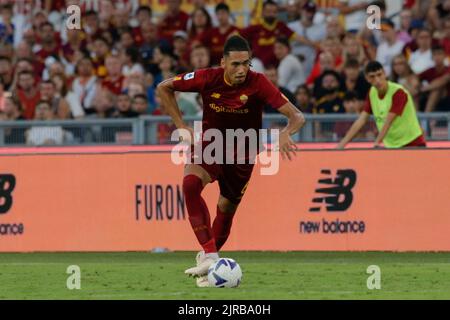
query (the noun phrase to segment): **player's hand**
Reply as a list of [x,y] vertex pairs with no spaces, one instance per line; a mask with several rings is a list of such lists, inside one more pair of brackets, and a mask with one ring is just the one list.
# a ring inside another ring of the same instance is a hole
[[279,150],[281,154],[283,160],[288,159],[291,161],[296,154],[297,149],[298,150],[296,145],[292,139],[288,132],[281,132],[279,138]]
[[184,142],[187,144],[193,145],[195,140],[194,139],[194,132],[193,128],[187,125],[182,125],[177,128],[179,133],[179,140],[180,142]]
[[336,149],[341,150],[343,150],[345,147],[346,146],[342,143],[338,143],[336,147]]

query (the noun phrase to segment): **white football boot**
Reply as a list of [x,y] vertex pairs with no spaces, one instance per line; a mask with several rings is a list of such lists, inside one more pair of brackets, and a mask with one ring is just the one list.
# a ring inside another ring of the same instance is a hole
[[219,258],[218,254],[206,254],[202,251],[197,254],[197,255],[196,259],[197,263],[196,267],[188,268],[190,269],[185,270],[185,274],[195,277],[207,276],[208,270],[211,265],[216,262]]

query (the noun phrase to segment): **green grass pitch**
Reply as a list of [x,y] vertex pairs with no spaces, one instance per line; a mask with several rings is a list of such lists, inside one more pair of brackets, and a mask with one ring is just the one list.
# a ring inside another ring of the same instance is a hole
[[[243,282],[239,288],[196,288],[194,280],[184,275],[184,270],[194,264],[195,252],[155,253],[131,253],[0,253],[0,299],[212,299],[286,299],[290,300],[305,299],[450,299],[450,253],[395,253],[373,252],[366,253],[330,252],[223,252],[221,256],[235,258],[243,269]],[[78,265],[81,270],[81,290],[67,290],[66,282],[69,276],[66,272],[68,265]],[[370,265],[378,265],[381,269],[381,290],[369,290],[366,285],[369,275],[366,268]]]

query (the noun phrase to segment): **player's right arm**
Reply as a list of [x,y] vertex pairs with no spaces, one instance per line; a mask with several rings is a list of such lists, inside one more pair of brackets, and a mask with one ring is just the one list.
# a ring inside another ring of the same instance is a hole
[[182,114],[175,98],[175,91],[190,92],[202,92],[207,81],[207,69],[204,70],[200,70],[171,78],[160,83],[157,87],[157,92],[161,100],[161,106],[170,117],[172,118],[175,125],[178,129],[187,129],[191,134],[191,142],[193,142],[193,129],[186,124],[182,118]]
[[182,115],[175,97],[175,89],[173,83],[175,78],[171,78],[163,81],[157,86],[157,92],[161,100],[161,106],[165,111],[172,119],[175,125],[179,129],[188,127],[183,120]]
[[337,147],[339,149],[344,149],[345,145],[350,142],[366,123],[371,115],[367,112],[363,110],[359,117],[353,124],[342,140],[340,142]]

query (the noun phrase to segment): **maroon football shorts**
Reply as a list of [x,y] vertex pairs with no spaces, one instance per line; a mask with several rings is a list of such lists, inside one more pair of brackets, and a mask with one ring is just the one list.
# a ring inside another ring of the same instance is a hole
[[[234,204],[239,204],[247,188],[252,172],[255,163],[235,164],[220,164],[216,163],[208,164],[203,161],[201,163],[197,164],[203,168],[208,173],[212,180],[211,182],[218,181],[220,190],[220,194]],[[196,164],[194,160],[194,151],[191,154],[191,163]]]

